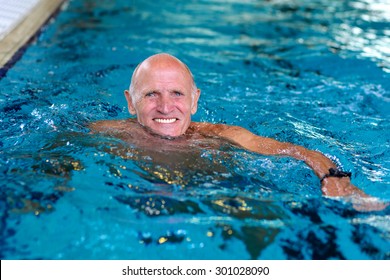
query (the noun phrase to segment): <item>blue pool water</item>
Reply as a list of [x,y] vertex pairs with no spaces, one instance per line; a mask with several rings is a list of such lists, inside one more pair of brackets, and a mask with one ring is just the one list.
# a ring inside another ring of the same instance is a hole
[[[353,173],[352,182],[366,192],[385,201],[390,201],[389,119],[390,83],[390,2],[385,0],[330,1],[326,0],[209,1],[73,0],[45,28],[7,72],[3,68],[0,84],[0,255],[2,259],[390,259],[390,209],[377,212],[356,212],[349,203],[322,197],[319,181],[307,166],[293,159],[261,156],[228,146],[220,150],[196,147],[199,156],[191,159],[191,168],[178,162],[168,166],[156,165],[147,154],[139,158],[122,156],[135,150],[116,139],[88,133],[87,123],[104,119],[120,119],[129,117],[123,95],[134,67],[147,56],[159,52],[172,53],[189,65],[202,92],[198,111],[193,120],[242,126],[257,134],[295,143],[322,152]],[[189,157],[183,149],[179,156]]]

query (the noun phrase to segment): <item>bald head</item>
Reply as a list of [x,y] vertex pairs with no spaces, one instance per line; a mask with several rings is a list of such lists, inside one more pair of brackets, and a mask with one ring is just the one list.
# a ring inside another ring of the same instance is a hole
[[138,65],[133,74],[129,90],[125,90],[125,95],[130,113],[136,116],[139,123],[160,135],[174,137],[179,136],[185,133],[191,122],[191,115],[195,114],[197,110],[197,105],[200,94],[200,90],[196,86],[192,74],[188,67],[178,59],[168,54],[163,53],[151,56]]
[[134,102],[136,102],[137,94],[140,84],[140,77],[146,74],[151,71],[162,70],[171,68],[175,68],[182,72],[183,75],[188,77],[191,83],[192,92],[193,96],[197,92],[197,88],[192,74],[188,66],[181,61],[177,58],[169,54],[165,53],[161,53],[150,56],[139,64],[134,71],[132,76],[130,85],[129,90],[130,95]]

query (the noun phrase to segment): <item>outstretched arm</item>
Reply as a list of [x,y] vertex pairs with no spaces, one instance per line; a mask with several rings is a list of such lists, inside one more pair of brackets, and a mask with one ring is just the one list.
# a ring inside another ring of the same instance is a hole
[[328,158],[321,153],[317,151],[310,150],[300,146],[256,135],[241,127],[235,126],[230,126],[219,124],[203,124],[199,123],[198,127],[200,131],[212,136],[221,137],[246,149],[260,154],[269,155],[274,155],[289,156],[305,162],[321,180],[321,188],[324,195],[332,197],[341,197],[359,198],[359,206],[356,201],[352,201],[356,209],[361,210],[380,210],[388,206],[381,203],[373,203],[370,201],[362,203],[362,198],[369,198],[371,197],[352,184],[349,177],[324,177],[329,173],[329,169],[336,168],[336,165]]
[[315,173],[319,178],[323,178],[328,173],[330,168],[336,168],[335,164],[329,159],[319,152],[306,149],[306,148],[285,142],[281,142],[270,138],[263,137],[256,135],[241,127],[235,126],[230,126],[217,124],[212,127],[206,127],[207,123],[204,130],[219,137],[224,138],[250,151],[265,155],[276,155],[289,156],[305,162]]

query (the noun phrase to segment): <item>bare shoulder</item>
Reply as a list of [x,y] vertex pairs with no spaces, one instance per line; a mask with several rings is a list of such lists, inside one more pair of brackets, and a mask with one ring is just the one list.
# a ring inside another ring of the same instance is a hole
[[200,123],[193,122],[192,126],[195,131],[203,135],[210,137],[217,137],[225,139],[231,142],[247,149],[253,151],[264,154],[274,154],[278,153],[278,151],[289,148],[291,144],[284,142],[280,142],[274,139],[257,135],[246,129],[242,127],[238,126],[234,126],[222,124]]
[[225,137],[230,138],[234,136],[237,136],[242,134],[246,136],[251,135],[253,135],[250,131],[242,127],[238,126],[229,125],[223,124],[217,124],[202,122],[192,122],[192,126],[194,130],[200,133],[208,136]]
[[88,127],[91,129],[91,132],[104,132],[115,131],[119,131],[130,128],[130,127],[134,125],[135,121],[132,119],[126,119],[122,120],[103,120],[90,123]]
[[192,130],[205,136],[213,137],[215,136],[216,137],[220,136],[223,131],[229,130],[230,126],[222,124],[217,124],[202,122],[192,122],[190,128]]

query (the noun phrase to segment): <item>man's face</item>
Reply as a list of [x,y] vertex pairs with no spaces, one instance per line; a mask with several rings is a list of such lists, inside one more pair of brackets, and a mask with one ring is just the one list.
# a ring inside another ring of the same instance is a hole
[[148,63],[141,65],[135,78],[134,84],[135,88],[135,96],[131,98],[128,91],[125,91],[130,113],[136,114],[139,123],[160,135],[174,137],[184,134],[189,126],[191,121],[191,114],[196,113],[199,94],[199,89],[194,95],[192,92],[192,78],[186,69],[179,62],[167,60],[169,61],[160,61]]

